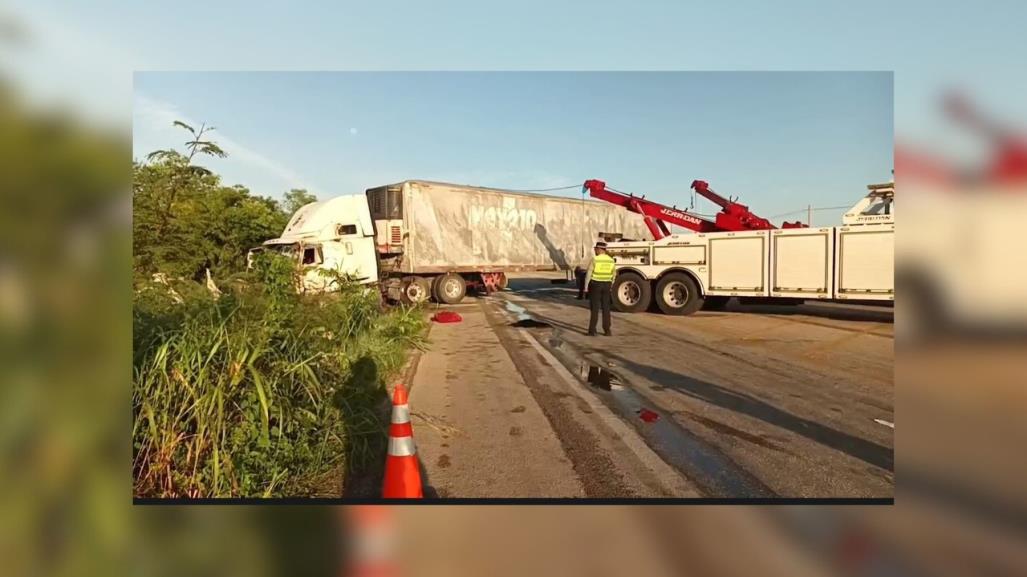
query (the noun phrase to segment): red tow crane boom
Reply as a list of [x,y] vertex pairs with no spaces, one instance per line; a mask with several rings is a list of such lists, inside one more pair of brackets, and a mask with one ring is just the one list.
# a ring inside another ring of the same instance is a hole
[[[773,229],[777,228],[766,219],[753,214],[746,206],[722,197],[710,189],[707,182],[699,180],[692,181],[691,188],[704,197],[721,207],[721,211],[716,214],[714,221],[694,215],[686,211],[660,204],[632,194],[626,194],[607,188],[605,182],[598,180],[587,180],[582,187],[593,197],[625,208],[643,216],[646,224],[656,241],[671,234],[668,223],[701,233],[708,232],[759,230]],[[785,222],[781,228],[800,228],[806,226],[798,222],[792,223]]]

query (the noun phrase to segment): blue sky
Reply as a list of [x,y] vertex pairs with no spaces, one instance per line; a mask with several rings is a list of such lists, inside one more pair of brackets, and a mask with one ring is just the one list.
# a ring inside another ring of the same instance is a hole
[[[10,0],[0,6],[0,24],[15,24],[26,32],[28,42],[3,44],[0,77],[12,77],[33,102],[84,110],[89,119],[129,127],[134,109],[133,71],[190,70],[796,70],[893,70],[896,141],[918,151],[973,165],[988,154],[987,142],[948,120],[939,108],[940,96],[951,88],[964,91],[996,122],[1027,132],[1027,75],[1020,73],[1027,44],[1022,24],[1027,18],[1027,1],[1006,0],[972,3],[947,0],[869,1],[830,4],[813,0],[736,0],[729,2],[670,0],[565,0],[525,0],[503,3],[474,0],[394,0],[390,2],[304,1],[259,4],[240,0],[180,0],[174,2]],[[279,172],[295,170],[305,179],[321,178],[290,162],[277,166]],[[279,158],[263,157],[257,143],[250,158],[276,163]],[[739,191],[743,198],[766,211],[747,189]],[[654,186],[671,187],[674,181],[661,174]],[[251,144],[226,129],[222,136],[239,137],[239,146]],[[191,112],[185,102],[162,102]]]
[[[307,187],[322,197],[359,193],[370,187],[415,177],[506,188],[533,189],[579,184],[587,178],[600,178],[617,188],[643,193],[665,202],[688,206],[690,181],[700,177],[724,195],[736,195],[765,217],[800,209],[809,204],[821,207],[850,205],[860,197],[867,183],[889,179],[892,166],[892,73],[698,73],[464,73],[442,72],[385,73],[335,72],[233,73],[137,73],[133,121],[134,157],[141,158],[154,149],[181,145],[185,134],[171,126],[172,119],[213,123],[218,129],[213,138],[227,147],[229,159],[203,161],[232,184],[240,183],[263,195],[278,196],[291,187]],[[843,210],[818,212],[815,222],[832,225]],[[700,200],[698,212],[714,213],[713,205]]]

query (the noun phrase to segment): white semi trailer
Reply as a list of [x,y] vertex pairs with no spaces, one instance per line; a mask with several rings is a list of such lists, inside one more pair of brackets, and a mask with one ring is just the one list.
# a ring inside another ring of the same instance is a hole
[[718,308],[730,298],[784,302],[815,300],[894,302],[894,182],[868,186],[869,193],[843,216],[843,226],[683,234],[674,234],[655,241],[629,241],[609,243],[609,252],[617,261],[618,271],[613,288],[614,307],[623,312],[642,312],[654,303],[665,314],[688,315],[702,308]]
[[280,237],[266,241],[254,251],[271,250],[291,255],[303,270],[303,291],[330,291],[332,279],[325,271],[339,272],[362,284],[377,284],[388,298],[414,304],[432,298],[451,305],[464,299],[468,285],[489,291],[504,288],[508,271],[570,271],[584,260],[601,234],[614,233],[626,238],[651,239],[641,217],[602,202],[420,180],[412,180],[368,189],[364,194],[341,196],[304,206],[294,214]]

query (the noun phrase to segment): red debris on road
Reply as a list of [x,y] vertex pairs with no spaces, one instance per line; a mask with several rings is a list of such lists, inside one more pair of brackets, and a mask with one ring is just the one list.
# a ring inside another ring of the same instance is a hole
[[462,317],[458,313],[450,311],[443,311],[435,314],[432,318],[433,322],[444,323],[453,323],[462,322]]
[[659,414],[648,409],[642,408],[637,411],[637,412],[642,420],[648,423],[652,423],[659,419]]

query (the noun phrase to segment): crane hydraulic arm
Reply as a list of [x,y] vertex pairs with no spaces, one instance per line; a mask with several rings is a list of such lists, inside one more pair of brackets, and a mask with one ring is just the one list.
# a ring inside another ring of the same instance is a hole
[[646,200],[644,196],[640,197],[610,190],[606,186],[605,182],[598,180],[587,180],[583,187],[593,197],[625,208],[631,211],[642,215],[647,226],[655,239],[661,239],[671,234],[667,223],[683,227],[698,232],[714,232],[722,230],[713,222],[677,209]]
[[[744,205],[722,197],[710,189],[707,181],[695,180],[691,183],[691,188],[704,197],[721,207],[721,211],[716,216],[716,224],[721,230],[728,231],[753,230],[764,230],[777,228],[768,220],[754,214]],[[804,226],[799,223],[791,223],[785,222],[782,228],[798,228]]]
[[[710,189],[707,182],[699,180],[693,181],[691,187],[698,193],[721,207],[721,211],[717,214],[714,221],[699,217],[674,207],[670,207],[632,195],[610,190],[602,180],[586,180],[583,187],[592,197],[621,206],[631,211],[642,215],[649,230],[657,240],[670,235],[668,223],[701,233],[713,232],[776,229],[768,220],[751,213],[747,207],[731,200],[725,199]],[[782,228],[796,228],[805,226],[799,223],[785,223]]]

